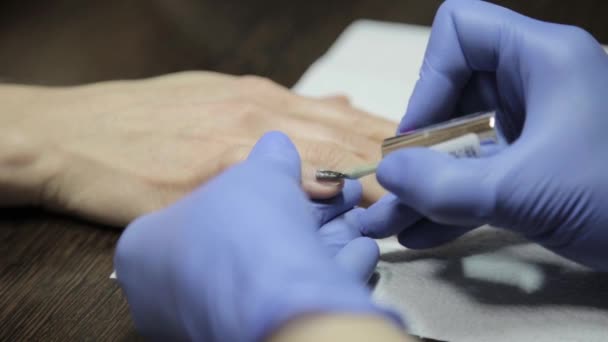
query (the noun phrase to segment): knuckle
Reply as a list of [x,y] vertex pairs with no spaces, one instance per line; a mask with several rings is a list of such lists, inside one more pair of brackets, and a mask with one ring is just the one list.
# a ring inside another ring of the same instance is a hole
[[564,26],[564,32],[562,33],[562,37],[572,42],[581,42],[587,44],[591,42],[595,42],[595,40],[591,34],[585,30],[579,27],[575,26]]
[[246,76],[241,76],[240,80],[241,84],[248,89],[259,90],[275,89],[279,87],[275,82],[267,78],[255,75],[244,75]]
[[457,12],[463,9],[463,8],[467,3],[466,1],[458,0],[445,0],[440,6],[437,11],[437,13],[436,17],[441,19],[442,18],[447,18],[453,15]]
[[258,76],[248,75],[246,76],[241,76],[237,83],[237,92],[241,93],[242,96],[246,98],[251,98],[258,101],[263,100],[269,104],[274,104],[284,106],[291,104],[293,101],[293,95],[284,87],[267,78]]
[[574,63],[579,63],[584,60],[597,54],[599,50],[599,44],[591,34],[580,27],[564,25],[557,25],[557,29],[554,31],[554,35],[551,41],[553,46],[550,50],[550,55],[547,59],[560,66],[570,67]]
[[565,26],[563,32],[560,33],[562,44],[567,45],[563,47],[569,51],[571,56],[576,55],[584,54],[596,50],[599,45],[595,39],[590,33],[583,29],[579,27],[573,26]]

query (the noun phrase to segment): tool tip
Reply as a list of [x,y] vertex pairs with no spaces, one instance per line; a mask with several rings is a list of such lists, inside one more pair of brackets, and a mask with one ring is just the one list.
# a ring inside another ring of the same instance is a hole
[[347,178],[347,175],[343,174],[343,173],[331,170],[327,170],[321,169],[316,171],[315,176],[318,181],[338,181]]

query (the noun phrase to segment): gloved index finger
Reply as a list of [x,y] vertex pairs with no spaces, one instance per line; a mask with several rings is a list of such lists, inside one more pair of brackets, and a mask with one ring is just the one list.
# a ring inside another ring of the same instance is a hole
[[[507,9],[481,1],[459,0],[448,0],[440,7],[435,18],[420,74],[405,115],[397,131],[401,133],[451,118],[462,92],[474,71],[496,71],[502,58],[517,59],[517,50],[511,48],[515,33],[504,28],[517,28],[522,30],[533,21]],[[516,21],[517,25],[506,25]],[[513,65],[518,64],[510,60]]]

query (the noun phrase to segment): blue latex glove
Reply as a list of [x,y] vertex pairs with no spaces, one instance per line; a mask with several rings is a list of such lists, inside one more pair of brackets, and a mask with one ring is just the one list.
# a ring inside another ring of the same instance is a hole
[[478,159],[457,159],[428,149],[418,148],[397,151],[384,158],[377,171],[378,181],[392,193],[360,216],[365,233],[376,238],[397,234],[401,243],[409,248],[429,248],[451,240],[474,228],[486,223],[516,231],[562,255],[600,270],[608,269],[608,58],[598,43],[582,29],[537,21],[484,1],[445,1],[437,14],[421,72],[405,116],[398,129],[405,131],[449,119],[457,114],[496,109],[499,129],[510,145],[493,155]]
[[327,202],[311,204],[300,189],[300,160],[296,149],[287,137],[279,133],[269,133],[258,142],[245,162],[232,168],[170,207],[138,219],[127,228],[119,242],[115,258],[117,277],[129,303],[135,325],[140,332],[156,339],[175,339],[217,341],[259,341],[282,324],[298,315],[330,312],[371,314],[384,312],[372,303],[365,282],[377,262],[378,248],[372,239],[361,237],[352,212],[344,214],[360,199],[361,189],[357,182],[348,183],[341,195]]

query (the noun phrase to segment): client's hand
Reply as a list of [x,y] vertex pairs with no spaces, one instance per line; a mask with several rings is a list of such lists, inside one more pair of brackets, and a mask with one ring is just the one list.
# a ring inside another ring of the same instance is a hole
[[[111,82],[68,88],[50,88],[8,87],[10,95],[4,99],[2,87],[0,93],[6,114],[0,115],[0,122],[11,131],[0,139],[0,204],[9,205],[32,204],[114,225],[124,225],[138,216],[168,205],[231,165],[243,159],[263,132],[273,129],[285,131],[292,137],[303,159],[303,189],[313,198],[328,198],[340,192],[341,184],[321,184],[314,181],[313,169],[323,167],[340,169],[380,159],[379,148],[382,139],[394,132],[394,124],[352,108],[344,98],[314,99],[298,96],[271,81],[256,77],[238,77],[205,72],[189,72],[140,81]],[[369,203],[380,197],[383,191],[370,176],[364,185],[364,202]]]

